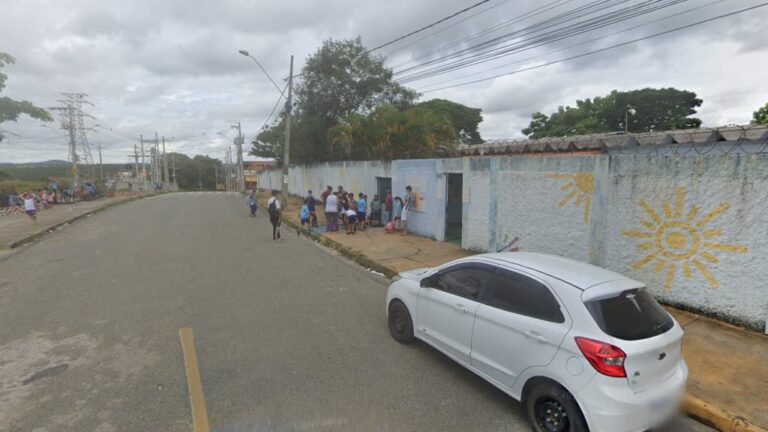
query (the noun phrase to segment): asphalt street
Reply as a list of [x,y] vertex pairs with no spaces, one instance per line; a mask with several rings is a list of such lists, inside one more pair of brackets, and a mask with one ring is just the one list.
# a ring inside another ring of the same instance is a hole
[[[0,431],[58,432],[63,431],[192,431],[190,403],[178,329],[192,327],[211,427],[217,431],[391,430],[396,431],[530,431],[518,403],[426,345],[401,346],[389,337],[383,302],[387,282],[286,229],[281,243],[271,241],[271,228],[264,214],[250,218],[241,195],[222,193],[177,193],[134,201],[88,217],[0,261]],[[679,420],[669,431],[704,431],[709,430],[689,420]]]

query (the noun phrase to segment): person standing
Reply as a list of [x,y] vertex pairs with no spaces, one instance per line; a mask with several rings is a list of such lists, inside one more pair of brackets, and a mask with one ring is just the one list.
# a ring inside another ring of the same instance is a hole
[[309,225],[309,230],[314,227],[318,227],[317,226],[316,201],[313,195],[312,190],[308,190],[308,195],[305,199],[305,203],[308,209],[310,218]]
[[273,189],[272,194],[267,203],[269,217],[271,223],[273,227],[273,240],[280,240],[281,238],[280,228],[281,222],[281,209],[280,202],[277,197],[277,191]]
[[332,186],[328,185],[326,189],[321,195],[320,199],[324,205],[329,195],[333,194],[333,190]]
[[338,230],[337,223],[338,225],[338,201],[337,197],[335,193],[330,193],[327,197],[325,201],[326,230],[326,232],[333,232]]
[[393,210],[393,197],[390,189],[387,189],[384,199],[383,206],[382,219],[381,224],[386,225],[389,221],[389,220],[393,218],[392,214]]
[[250,216],[252,217],[256,215],[256,212],[258,208],[256,198],[253,190],[249,190],[248,195],[246,201],[250,211]]
[[415,202],[415,198],[412,192],[412,188],[409,184],[406,188],[406,193],[404,201],[402,214],[401,218],[403,225],[403,235],[406,236],[408,235],[408,219],[414,207]]
[[370,214],[369,219],[371,227],[372,226],[380,224],[382,221],[382,204],[378,194],[374,194],[373,199],[370,204]]
[[357,206],[357,217],[361,232],[366,230],[367,224],[367,220],[366,216],[367,210],[367,198],[361,191],[358,195]]
[[23,195],[23,200],[24,208],[25,212],[28,217],[31,224],[37,224],[37,220],[36,215],[37,209],[35,201],[35,198],[33,194],[28,192]]
[[305,201],[301,208],[299,213],[300,225],[297,231],[297,235],[301,236],[301,231],[306,223],[307,229],[307,235],[308,237],[311,231],[310,218],[310,212],[307,203],[306,198]]

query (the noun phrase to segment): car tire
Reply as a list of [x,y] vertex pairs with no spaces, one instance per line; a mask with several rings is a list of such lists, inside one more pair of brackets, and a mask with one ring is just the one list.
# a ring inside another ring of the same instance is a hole
[[535,432],[588,432],[589,430],[583,415],[573,395],[561,386],[551,382],[546,382],[537,385],[530,389],[524,399],[524,405],[527,417]]
[[399,300],[395,300],[390,303],[388,311],[388,323],[391,336],[397,341],[401,343],[406,344],[413,342],[414,338],[412,320],[409,312],[405,304]]

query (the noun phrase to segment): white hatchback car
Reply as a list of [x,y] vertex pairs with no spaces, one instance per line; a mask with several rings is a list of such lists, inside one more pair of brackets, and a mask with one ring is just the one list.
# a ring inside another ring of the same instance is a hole
[[684,392],[688,371],[681,354],[682,328],[655,300],[643,284],[606,269],[553,255],[517,252],[478,255],[454,261],[439,267],[402,272],[389,287],[386,300],[389,328],[394,339],[405,344],[417,338],[431,345],[521,402],[534,430],[540,432],[620,432],[643,431],[659,425],[675,413]]

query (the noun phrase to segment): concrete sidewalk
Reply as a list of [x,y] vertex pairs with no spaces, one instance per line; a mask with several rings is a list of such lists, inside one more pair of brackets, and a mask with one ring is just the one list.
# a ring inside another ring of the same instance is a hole
[[[683,407],[690,415],[723,432],[751,432],[768,431],[768,336],[763,335],[698,315],[667,307],[669,311],[685,329],[683,353],[690,370],[687,399]],[[312,230],[315,234],[333,242],[352,256],[361,255],[390,271],[384,271],[389,275],[416,268],[434,266],[472,254],[456,245],[413,235],[386,234],[380,226],[350,236],[343,232],[325,233],[322,206],[318,205],[318,222],[321,228]],[[289,224],[297,225],[301,199],[291,196],[284,217]],[[258,196],[264,212],[267,195],[263,193]],[[284,227],[283,235],[291,234]]]
[[124,201],[134,199],[134,196],[119,196],[110,198],[104,198],[91,201],[84,201],[71,204],[57,204],[48,209],[37,211],[37,224],[30,224],[25,213],[0,216],[0,256],[29,237],[39,235],[63,223]]

